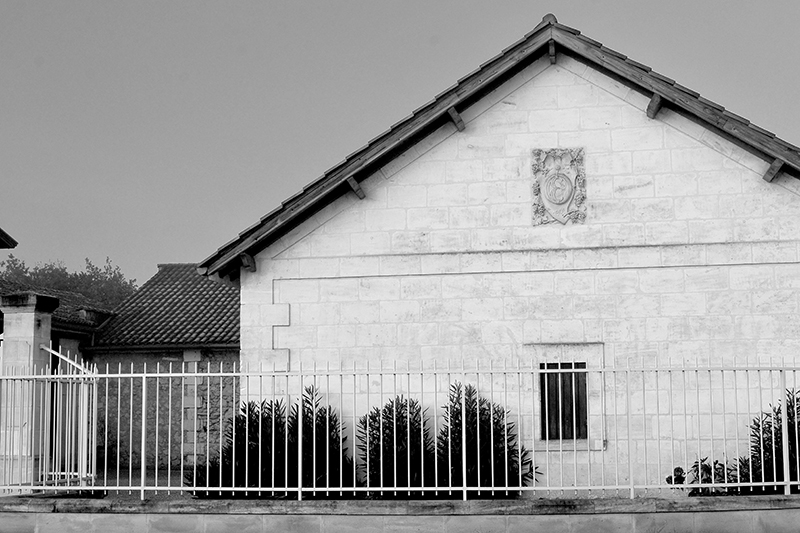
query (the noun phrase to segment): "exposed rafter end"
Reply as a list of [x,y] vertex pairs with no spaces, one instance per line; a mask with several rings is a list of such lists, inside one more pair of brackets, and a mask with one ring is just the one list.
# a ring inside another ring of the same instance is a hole
[[647,117],[651,119],[655,119],[662,106],[663,101],[661,96],[657,94],[653,94],[651,99],[646,110]]
[[242,268],[250,272],[256,272],[256,264],[254,258],[250,255],[242,252],[239,256],[242,266]]
[[464,131],[466,126],[462,118],[455,108],[456,107],[451,107],[447,110],[451,119],[459,132]]
[[764,180],[768,182],[772,182],[781,170],[785,162],[780,159],[775,159],[763,177]]
[[351,176],[346,180],[348,184],[359,199],[364,199],[366,195],[357,180]]
[[551,39],[549,42],[549,59],[551,64],[556,64],[556,56],[555,41]]

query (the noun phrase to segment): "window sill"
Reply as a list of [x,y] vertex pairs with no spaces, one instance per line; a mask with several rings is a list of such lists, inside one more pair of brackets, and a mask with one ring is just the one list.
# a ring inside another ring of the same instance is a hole
[[534,452],[546,451],[549,452],[563,452],[586,451],[604,451],[607,447],[607,441],[599,439],[594,439],[590,441],[586,439],[569,439],[567,440],[538,440],[534,442]]

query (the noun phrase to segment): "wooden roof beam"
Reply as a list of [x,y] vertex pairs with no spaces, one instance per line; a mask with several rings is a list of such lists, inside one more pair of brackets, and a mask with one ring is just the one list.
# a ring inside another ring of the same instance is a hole
[[462,118],[455,108],[456,107],[450,107],[447,111],[451,119],[459,132],[465,131],[465,124]]
[[358,182],[353,176],[347,178],[346,182],[350,187],[359,199],[364,199],[366,195]]
[[549,42],[548,52],[550,64],[556,64],[556,58],[555,41],[551,39]]
[[254,259],[252,255],[245,253],[240,253],[239,256],[242,266],[242,268],[250,272],[256,272],[256,264]]
[[650,101],[646,110],[647,117],[650,119],[655,119],[663,104],[663,100],[661,96],[655,93],[654,93]]
[[764,173],[763,179],[768,182],[772,182],[781,170],[785,162],[780,159],[775,159],[765,174]]

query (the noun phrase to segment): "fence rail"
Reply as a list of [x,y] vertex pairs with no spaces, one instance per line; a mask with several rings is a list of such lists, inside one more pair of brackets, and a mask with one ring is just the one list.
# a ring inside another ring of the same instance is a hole
[[303,365],[294,370],[201,364],[81,371],[71,367],[0,376],[0,492],[84,490],[156,492],[188,492],[198,497],[385,498],[437,498],[581,496],[792,493],[800,490],[798,367],[742,367],[620,368],[594,367],[582,361],[534,364],[372,368]]

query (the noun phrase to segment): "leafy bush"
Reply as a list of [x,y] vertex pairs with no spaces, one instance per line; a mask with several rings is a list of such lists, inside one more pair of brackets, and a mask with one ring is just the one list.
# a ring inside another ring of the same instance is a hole
[[[426,413],[417,401],[399,396],[386,402],[382,408],[374,407],[370,413],[361,417],[358,423],[358,445],[362,474],[369,486],[432,487],[435,481],[435,456],[434,445],[426,421]],[[375,498],[403,498],[431,496],[423,491],[387,491],[370,491],[367,496]]]
[[[754,418],[750,426],[750,452],[748,456],[740,457],[727,468],[731,474],[737,476],[740,482],[774,482],[777,484],[761,487],[742,487],[740,492],[750,494],[768,494],[783,493],[784,489],[781,484],[784,480],[784,462],[782,412],[782,405],[778,404]],[[784,403],[787,407],[787,421],[789,430],[787,437],[790,481],[798,481],[797,459],[800,412],[800,392],[787,389]],[[792,488],[797,493],[797,487]]]
[[320,489],[324,491],[308,494],[312,497],[328,497],[327,489],[338,489],[352,485],[355,478],[354,465],[345,445],[347,438],[344,425],[340,421],[338,415],[331,406],[322,407],[320,393],[313,387],[307,387],[303,396],[302,407],[302,440],[297,439],[300,420],[298,405],[294,405],[289,416],[288,429],[290,438],[287,452],[290,469],[289,478],[291,486],[297,486],[297,471],[299,447],[297,443],[302,443],[302,487]]
[[[689,491],[690,496],[718,494],[775,494],[784,492],[784,481],[782,405],[778,404],[756,416],[750,424],[750,440],[749,453],[728,462],[715,460],[710,465],[707,457],[695,462],[689,470],[688,474],[680,467],[674,468],[673,475],[666,478],[667,484],[676,485],[704,483],[733,484],[726,487],[714,488],[694,488]],[[798,481],[798,440],[800,416],[800,392],[788,389],[783,404],[787,406],[789,475],[792,482]],[[749,482],[767,484],[755,487],[736,485]],[[798,492],[797,487],[792,487],[792,492]]]
[[[286,411],[282,401],[251,402],[242,405],[240,411],[226,427],[223,447],[219,456],[211,458],[205,463],[199,463],[184,475],[185,484],[192,487],[251,487],[257,489],[261,486],[286,487]],[[193,495],[200,497],[242,497],[250,494],[232,491],[196,490]],[[261,492],[263,497],[273,497],[278,494],[272,492]]]
[[[451,385],[448,404],[443,411],[444,424],[439,432],[437,444],[439,486],[463,486],[464,482],[471,487],[488,487],[497,486],[520,487],[526,486],[533,480],[534,474],[529,450],[519,444],[514,423],[508,420],[505,408],[478,395],[477,390],[471,385],[464,386],[457,382]],[[501,491],[473,490],[468,492],[468,497],[517,497],[521,492],[513,490]],[[466,461],[466,481],[463,474],[464,457]]]
[[[714,460],[713,465],[708,463],[708,457],[706,457],[694,462],[687,473],[683,468],[679,467],[674,468],[673,475],[666,478],[667,484],[680,485],[685,484],[688,478],[688,484],[692,485],[696,484],[725,483],[731,481],[730,475],[726,477],[726,469],[724,463]],[[720,488],[713,489],[708,487],[689,489],[688,496],[720,494],[726,493],[728,489]]]
[[[287,418],[285,406],[280,400],[243,404],[239,413],[228,424],[225,431],[225,442],[219,455],[185,473],[184,481],[187,486],[195,487],[193,494],[198,497],[283,497],[298,487],[298,455],[302,447],[302,487],[307,488],[322,488],[322,492],[308,494],[312,497],[325,497],[326,488],[337,488],[351,484],[353,479],[353,461],[347,454],[345,430],[336,413],[330,406],[322,408],[320,394],[312,387],[307,387],[303,395],[301,412],[298,404],[293,405]],[[213,487],[253,488],[252,491],[235,491],[213,490]],[[298,438],[302,419],[302,439]]]

